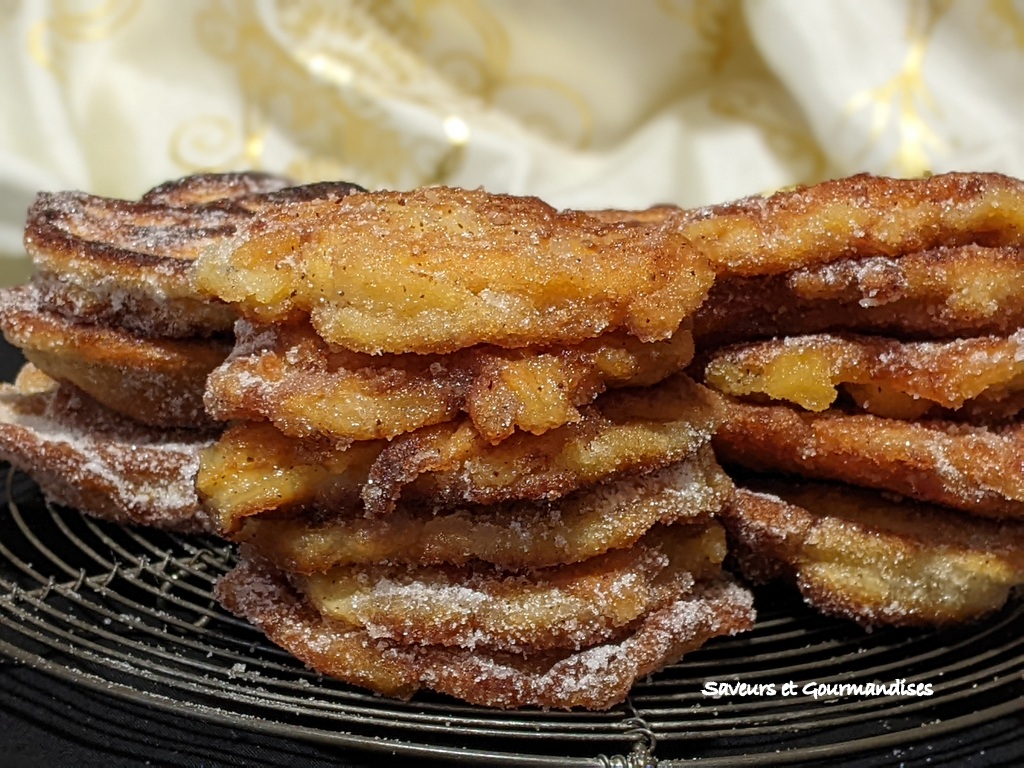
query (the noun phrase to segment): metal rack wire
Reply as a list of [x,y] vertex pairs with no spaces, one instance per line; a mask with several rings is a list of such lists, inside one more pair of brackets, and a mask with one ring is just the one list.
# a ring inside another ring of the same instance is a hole
[[[438,696],[420,695],[408,702],[391,701],[317,676],[215,603],[211,587],[233,565],[234,551],[223,542],[105,524],[45,503],[35,485],[23,475],[7,472],[7,504],[0,506],[0,652],[70,682],[153,707],[244,729],[355,749],[460,762],[487,760],[491,765],[630,766],[698,759],[705,765],[767,765],[855,755],[944,737],[1024,711],[1024,607],[1019,599],[998,614],[969,627],[937,632],[887,630],[870,633],[808,612],[788,591],[766,591],[758,595],[760,618],[755,630],[741,637],[720,639],[636,687],[626,703],[608,712],[490,711]],[[806,685],[902,681],[932,685],[932,696],[828,696],[816,698],[803,690]],[[776,685],[776,695],[709,697],[702,692],[706,681]],[[796,694],[783,697],[779,688],[792,681]]]

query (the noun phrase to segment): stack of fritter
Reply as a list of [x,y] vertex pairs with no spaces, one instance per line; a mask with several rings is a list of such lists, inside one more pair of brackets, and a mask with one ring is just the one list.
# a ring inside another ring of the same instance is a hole
[[608,707],[624,697],[634,681],[714,637],[751,626],[751,596],[722,573],[725,534],[714,518],[733,490],[711,454],[710,439],[720,420],[717,398],[679,372],[693,357],[689,319],[712,283],[712,270],[673,228],[602,222],[582,213],[558,212],[537,200],[433,187],[408,193],[376,192],[264,211],[236,239],[209,248],[195,264],[194,284],[201,293],[234,304],[241,314],[235,351],[210,377],[206,403],[211,415],[232,424],[203,458],[197,487],[227,536],[243,543],[241,564],[218,585],[222,602],[318,670],[386,694],[404,696],[424,687],[490,706]]
[[[206,376],[229,354],[235,313],[226,303],[198,296],[189,285],[188,266],[205,246],[231,235],[257,211],[294,198],[284,178],[252,173],[193,176],[157,187],[137,201],[114,200],[76,192],[41,193],[29,211],[24,243],[36,269],[30,284],[0,292],[0,325],[8,341],[22,349],[29,364],[15,383],[0,388],[0,456],[33,476],[49,498],[106,519],[186,530],[210,529],[193,487],[201,449],[211,443],[217,427],[202,405]],[[339,196],[353,189],[349,184],[303,188],[301,195]]]
[[706,383],[731,397],[714,445],[721,460],[730,467],[775,475],[774,479],[747,477],[725,517],[744,572],[757,580],[784,576],[794,579],[809,602],[830,613],[848,616],[864,624],[942,624],[970,619],[1001,607],[1013,586],[1024,582],[1024,340],[1024,183],[998,175],[951,174],[922,179],[898,180],[862,176],[679,215],[680,227],[716,263],[720,277],[695,322]]

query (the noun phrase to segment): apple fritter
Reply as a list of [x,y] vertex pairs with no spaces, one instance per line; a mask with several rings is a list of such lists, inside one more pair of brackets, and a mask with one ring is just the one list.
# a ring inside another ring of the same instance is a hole
[[144,336],[185,337],[230,331],[237,313],[225,303],[195,294],[188,280],[188,266],[204,248],[232,235],[256,213],[273,206],[315,198],[336,199],[360,188],[342,183],[290,187],[288,179],[261,173],[200,174],[163,184],[134,201],[105,198],[78,192],[41,193],[29,210],[25,233],[25,247],[37,270],[32,280],[40,291],[46,307],[82,321],[111,324]]
[[857,256],[898,256],[945,246],[972,245],[1021,247],[1024,243],[1024,182],[996,173],[949,173],[922,178],[898,179],[863,174],[703,208],[681,211],[668,219],[711,261],[719,275],[764,276]]
[[112,413],[70,386],[57,383],[27,363],[13,384],[0,384],[0,458],[34,478],[50,502],[71,507],[87,514],[118,523],[143,525],[192,532],[210,532],[214,529],[196,494],[194,484],[201,451],[213,440],[210,434],[192,430],[154,430]]
[[27,285],[0,291],[0,327],[8,341],[21,349],[27,359],[52,378],[74,385],[113,411],[154,427],[210,427],[213,423],[206,413],[203,403],[206,376],[229,354],[231,342],[222,338],[141,338],[116,327],[77,323],[61,315],[41,309],[35,286]]
[[304,509],[333,510],[354,509],[363,514],[361,495],[372,465],[384,447],[384,441],[359,441],[343,449],[318,440],[303,440],[285,436],[271,424],[263,422],[241,422],[227,428],[217,441],[204,452],[196,479],[197,491],[218,522],[222,533],[228,535],[237,529],[245,518],[270,512],[290,513]]
[[431,566],[348,566],[306,576],[290,576],[291,583],[322,616],[340,625],[365,629],[371,636],[408,644],[489,648],[524,653],[560,648],[579,649],[619,637],[630,624],[691,590],[696,582],[718,576],[725,553],[725,534],[720,524],[712,521],[705,525],[656,527],[629,549],[618,549],[576,564],[516,573],[504,572],[478,562],[460,568]]
[[712,437],[720,418],[717,395],[680,373],[655,386],[609,391],[581,410],[580,420],[537,435],[519,432],[493,446],[466,421],[449,422],[402,435],[389,442],[372,465],[362,496],[368,515],[382,515],[392,510],[400,495],[443,503],[491,503],[508,500],[556,498],[586,485],[632,472],[649,472],[691,456]]
[[276,323],[308,317],[319,335],[328,343],[365,353],[443,353],[483,343],[506,347],[568,345],[620,328],[644,341],[667,340],[702,301],[714,277],[709,265],[674,228],[603,223],[581,212],[559,212],[537,199],[433,186],[409,192],[356,193],[329,203],[314,202],[266,210],[240,237],[213,245],[195,262],[194,284],[199,292],[237,305],[243,316],[257,322]]
[[694,318],[694,334],[700,348],[775,336],[846,330],[917,339],[940,339],[974,335],[1007,335],[1024,325],[1024,304],[1018,300],[1024,293],[1024,250],[1018,247],[989,247],[972,244],[890,256],[845,257],[826,264],[799,268],[782,274],[746,277],[720,276]]
[[782,405],[752,405],[733,401],[725,405],[726,418],[713,440],[720,461],[758,471],[783,472],[803,477],[833,480],[895,493],[992,518],[1024,518],[1024,423],[1017,421],[996,427],[979,426],[940,420],[903,421],[861,413],[852,415],[833,411],[810,413]]
[[324,439],[288,437],[267,422],[242,422],[227,429],[221,439],[205,454],[197,482],[200,494],[218,516],[227,532],[234,529],[242,517],[278,510],[287,512],[305,508],[325,511],[356,503],[352,495],[358,488],[364,514],[380,517],[393,511],[399,497],[437,504],[488,503],[517,499],[553,499],[592,483],[631,473],[652,471],[692,455],[710,439],[719,419],[717,396],[680,374],[655,387],[609,391],[581,411],[582,419],[537,436],[519,432],[494,446],[483,438],[467,419],[440,424],[396,437],[393,441],[359,441],[341,446]]
[[339,679],[393,697],[407,698],[424,687],[484,706],[607,709],[625,698],[634,682],[665,667],[713,637],[737,633],[753,626],[754,612],[751,592],[731,581],[721,580],[700,584],[666,606],[641,618],[626,637],[577,651],[554,650],[526,656],[474,648],[449,648],[433,645],[403,645],[372,637],[366,630],[346,628],[323,618],[290,587],[283,575],[260,561],[245,560],[217,584],[217,595],[227,609],[257,625],[273,641],[316,670]]
[[692,335],[682,328],[666,341],[645,343],[618,331],[568,347],[508,349],[485,345],[441,355],[400,354],[372,356],[327,345],[307,323],[283,326],[255,326],[241,320],[236,328],[236,346],[227,361],[209,376],[205,401],[209,413],[220,420],[269,420],[285,433],[296,437],[325,436],[339,442],[388,438],[468,413],[476,430],[489,442],[497,442],[520,430],[537,434],[581,419],[579,408],[609,387],[651,385],[681,370],[693,357]]
[[985,336],[936,342],[903,342],[889,338],[831,334],[794,336],[732,346],[715,351],[705,367],[705,382],[724,394],[789,401],[811,411],[822,411],[833,405],[841,392],[862,409],[880,416],[913,419],[944,410],[965,409],[973,418],[984,415],[1004,417],[1014,415],[1024,404],[1020,395],[1024,387],[1024,330],[1006,337]]
[[935,506],[886,498],[877,493],[835,485],[759,480],[739,489],[722,514],[743,574],[757,583],[779,578],[795,582],[808,603],[825,613],[850,618],[865,626],[890,625],[904,626],[953,624],[972,620],[1001,608],[1013,587],[1024,583],[1024,524],[999,522],[957,513]]
[[445,508],[401,503],[390,515],[377,519],[368,518],[359,510],[336,507],[327,514],[306,513],[292,517],[261,515],[243,518],[230,538],[252,545],[260,554],[288,572],[318,573],[339,565],[383,563],[426,565],[446,564],[463,565],[473,560],[490,563],[507,570],[544,568],[581,561],[615,549],[629,548],[656,524],[703,523],[726,502],[733,485],[716,462],[710,446],[705,446],[692,458],[644,476],[627,475],[607,483],[590,486],[555,501],[515,502],[483,506],[465,505]]

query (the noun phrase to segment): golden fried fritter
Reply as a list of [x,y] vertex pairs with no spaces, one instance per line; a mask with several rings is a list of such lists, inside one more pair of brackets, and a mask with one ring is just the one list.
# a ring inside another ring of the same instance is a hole
[[900,338],[939,339],[970,335],[1006,335],[1024,325],[1024,304],[1017,299],[1024,293],[1024,250],[1017,247],[990,247],[966,245],[893,256],[852,257],[771,276],[719,277],[694,319],[694,333],[700,347],[774,336],[845,330],[890,335]]
[[260,561],[245,560],[217,584],[217,596],[228,609],[258,626],[275,642],[318,671],[389,696],[406,698],[424,687],[485,706],[607,709],[625,698],[634,682],[678,660],[683,654],[704,644],[711,637],[736,633],[752,627],[754,614],[750,592],[736,584],[725,580],[701,584],[664,607],[641,618],[626,637],[577,651],[547,651],[530,655],[428,645],[403,645],[372,637],[366,630],[346,628],[324,619],[289,586],[284,576]]
[[206,377],[228,354],[231,342],[218,338],[141,338],[114,327],[77,323],[61,315],[41,309],[35,286],[28,285],[0,291],[0,327],[8,341],[21,349],[27,359],[52,378],[73,384],[110,409],[147,425],[159,427],[209,427],[213,422],[206,414],[203,402]]
[[880,416],[913,419],[941,409],[960,409],[970,401],[969,414],[1010,416],[1023,406],[1020,395],[1024,387],[1024,330],[1005,337],[985,336],[937,342],[905,342],[879,337],[828,334],[788,337],[727,347],[713,353],[705,369],[705,382],[719,391],[732,396],[759,396],[792,402],[808,410],[823,411],[834,404],[841,390],[863,409]]
[[847,414],[839,412],[809,413],[782,405],[752,405],[732,401],[725,406],[726,417],[713,442],[721,462],[761,471],[783,472],[809,478],[829,479],[891,492],[988,517],[1024,519],[1024,423],[1018,421],[998,427],[984,427],[939,420],[904,421],[865,414]]
[[719,421],[718,396],[680,373],[654,387],[613,390],[581,409],[581,420],[538,435],[518,432],[496,445],[489,444],[468,422],[449,422],[403,435],[389,442],[372,465],[362,496],[368,513],[376,516],[392,510],[400,494],[441,503],[492,503],[506,500],[556,498],[586,485],[631,472],[648,472],[692,455],[711,438]]
[[1013,587],[1024,583],[1024,524],[1002,523],[951,512],[940,507],[885,498],[879,494],[836,485],[760,480],[739,490],[722,514],[744,574],[756,582],[780,578],[795,581],[808,603],[827,614],[850,618],[866,626],[887,625],[939,625],[969,621],[1001,608]]
[[291,583],[321,615],[340,625],[365,629],[372,636],[406,644],[456,646],[530,653],[557,648],[578,649],[616,638],[634,621],[686,593],[699,581],[718,576],[725,553],[725,534],[721,526],[713,521],[703,525],[657,527],[630,548],[617,550],[575,564],[511,574],[479,562],[462,567],[348,566],[306,576],[290,576]]
[[45,307],[82,321],[105,323],[145,336],[184,337],[230,331],[237,314],[223,302],[197,295],[188,282],[188,266],[205,247],[232,235],[257,212],[273,206],[314,198],[335,199],[359,188],[344,183],[290,187],[288,179],[260,173],[200,174],[164,184],[145,194],[139,202],[104,198],[77,192],[41,193],[29,210],[24,243],[37,271],[32,280],[41,293]]
[[212,441],[211,435],[193,430],[153,430],[110,412],[70,386],[56,383],[29,364],[24,367],[13,385],[0,384],[0,457],[34,478],[48,499],[96,517],[120,523],[139,524],[173,530],[201,532],[214,530],[193,488],[201,451]]
[[709,267],[678,232],[668,228],[605,224],[580,212],[557,212],[540,200],[433,186],[414,191],[354,194],[337,201],[283,207],[264,212],[240,238],[211,246],[195,264],[194,286],[202,293],[236,304],[244,317],[272,324],[307,317],[326,342],[364,353],[444,353],[482,343],[511,347],[573,344],[619,328],[645,341],[667,340],[702,301],[714,277]]
[[548,567],[581,561],[611,550],[630,547],[654,525],[705,521],[724,504],[733,486],[716,461],[709,445],[691,458],[644,476],[626,475],[607,483],[590,486],[555,501],[514,502],[492,505],[468,505],[445,508],[403,503],[384,518],[367,518],[359,509],[334,508],[328,515],[307,514],[286,518],[264,515],[244,518],[231,538],[249,544],[283,570],[304,573],[322,572],[338,565],[381,563],[462,565],[475,559],[511,570]]
[[711,261],[719,275],[763,276],[858,256],[897,256],[941,247],[971,244],[1021,247],[1024,243],[1024,182],[994,173],[950,173],[922,178],[904,179],[859,175],[699,209],[682,211],[668,219]]
[[236,329],[236,345],[229,359],[209,376],[205,400],[208,411],[218,420],[271,420],[282,432],[296,437],[327,436],[338,442],[387,438],[425,426],[450,420],[460,412],[468,413],[477,431],[489,442],[501,441],[517,429],[538,434],[581,418],[578,407],[589,402],[608,387],[653,384],[682,369],[692,359],[692,335],[683,328],[666,341],[645,343],[618,331],[568,347],[509,349],[483,345],[443,355],[368,355],[326,345],[307,323],[287,326],[257,326],[241,321]]
[[303,509],[333,510],[358,509],[358,514],[363,514],[361,495],[372,465],[385,445],[383,441],[359,441],[343,449],[322,441],[286,437],[271,424],[258,422],[243,422],[227,428],[218,440],[203,454],[196,480],[197,492],[219,523],[222,533],[228,534],[236,530],[244,518],[268,512],[290,512]]
[[718,397],[680,374],[654,387],[609,391],[581,410],[582,419],[537,436],[519,432],[494,446],[478,434],[468,419],[432,426],[385,441],[358,441],[343,447],[322,439],[288,437],[266,422],[243,422],[232,426],[204,456],[197,482],[199,493],[219,517],[226,532],[234,529],[241,517],[277,510],[316,509],[324,511],[354,504],[352,494],[359,488],[364,512],[374,517],[391,512],[400,496],[439,504],[486,503],[517,499],[553,499],[589,484],[632,472],[650,472],[692,455],[711,438],[719,419]]

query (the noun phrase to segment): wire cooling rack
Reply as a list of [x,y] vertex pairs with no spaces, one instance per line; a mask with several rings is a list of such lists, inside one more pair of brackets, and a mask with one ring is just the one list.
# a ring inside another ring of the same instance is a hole
[[[357,750],[462,763],[485,761],[492,765],[651,766],[696,761],[704,765],[767,765],[846,757],[947,739],[1024,712],[1024,607],[1019,599],[997,614],[971,626],[938,632],[883,630],[870,633],[810,612],[788,590],[758,593],[759,622],[753,631],[737,638],[721,638],[637,686],[625,703],[607,712],[491,711],[439,696],[418,695],[408,702],[391,701],[320,677],[266,641],[258,631],[222,610],[212,596],[213,584],[234,562],[233,548],[219,541],[109,525],[46,503],[31,480],[4,467],[8,502],[0,507],[0,652],[59,678],[147,706],[242,729]],[[888,694],[858,695],[829,686],[871,683],[899,687],[929,685],[931,696]],[[709,683],[745,684],[758,694],[709,695]]]

